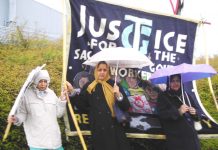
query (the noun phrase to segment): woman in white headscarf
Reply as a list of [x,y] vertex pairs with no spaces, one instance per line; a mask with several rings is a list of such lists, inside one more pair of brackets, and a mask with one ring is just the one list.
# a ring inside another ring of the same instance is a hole
[[22,96],[21,104],[17,112],[14,116],[10,116],[8,120],[9,122],[13,122],[14,124],[20,126],[23,122],[26,137],[30,150],[46,150],[50,149],[59,150],[63,150],[61,138],[61,134],[59,126],[57,121],[57,117],[59,118],[63,116],[66,108],[66,101],[64,97],[64,93],[63,92],[61,98],[58,98],[54,92],[54,91],[49,88],[50,78],[47,70],[41,70],[34,79],[33,86],[30,86],[26,91],[23,97]]

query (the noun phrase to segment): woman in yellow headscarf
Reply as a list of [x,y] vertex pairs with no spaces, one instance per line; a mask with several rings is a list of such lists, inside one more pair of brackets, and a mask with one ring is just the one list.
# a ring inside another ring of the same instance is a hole
[[[122,88],[112,80],[110,78],[109,71],[109,67],[107,63],[103,61],[100,61],[95,68],[94,75],[95,79],[91,83],[87,83],[83,88],[80,93],[80,94],[73,97],[71,99],[72,104],[78,107],[79,109],[88,111],[89,117],[89,121],[92,137],[92,146],[94,150],[129,150],[130,147],[122,127],[120,123],[116,120],[116,112],[114,111],[114,107],[115,101],[119,108],[124,111],[128,110],[130,106],[129,102]],[[72,85],[68,85],[69,88]]]

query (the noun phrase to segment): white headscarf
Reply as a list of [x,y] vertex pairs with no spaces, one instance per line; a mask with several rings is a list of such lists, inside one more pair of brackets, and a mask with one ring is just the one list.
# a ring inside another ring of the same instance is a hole
[[50,77],[49,74],[47,70],[40,70],[34,80],[34,84],[37,85],[38,85],[39,81],[42,80],[46,80],[49,85],[50,81]]
[[[37,97],[42,98],[46,95],[48,87],[50,82],[50,78],[49,74],[47,70],[40,70],[36,76],[33,82],[34,84],[35,91],[37,95]],[[43,91],[39,91],[38,88],[36,88],[39,83],[40,80],[46,80],[47,82],[47,88]]]

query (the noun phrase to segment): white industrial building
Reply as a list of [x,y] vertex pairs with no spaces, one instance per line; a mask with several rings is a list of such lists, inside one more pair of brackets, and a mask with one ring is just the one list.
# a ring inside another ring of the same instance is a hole
[[35,35],[33,34],[42,35],[47,37],[50,39],[57,39],[61,37],[62,35],[62,13],[52,8],[45,5],[34,0],[0,0],[0,41],[5,40],[4,38],[7,37],[7,34],[14,31],[18,25],[24,31],[25,35]]

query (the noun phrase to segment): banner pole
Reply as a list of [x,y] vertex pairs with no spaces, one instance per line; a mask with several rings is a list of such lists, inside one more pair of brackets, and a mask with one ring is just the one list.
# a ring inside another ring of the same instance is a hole
[[[215,104],[217,111],[218,109],[218,105],[215,94],[213,88],[211,79],[209,76],[208,80],[209,88],[213,98],[213,100]],[[203,41],[204,45],[205,53],[205,58],[206,64],[209,64],[209,59],[208,52],[206,46],[206,37],[204,28],[204,24],[202,24],[203,32],[203,36],[204,40],[203,38],[204,42]]]
[[3,137],[3,143],[7,138],[12,124],[10,121],[7,125],[4,136]]
[[[67,47],[66,43],[67,32],[66,25],[67,27],[66,21],[67,23],[66,18],[66,0],[64,0],[62,1],[63,9],[63,13],[62,11],[63,15],[63,68],[62,83],[65,83],[66,81],[67,64],[67,59],[68,59],[67,55],[66,51],[67,53]],[[76,119],[75,114],[70,101],[69,98],[68,94],[66,94],[68,109],[69,107],[70,114],[74,123],[76,129],[81,142],[82,146],[84,150],[87,150],[87,146],[86,145],[82,134],[80,128]],[[64,84],[64,87],[66,87],[66,84]]]
[[81,142],[82,146],[84,150],[87,150],[87,147],[82,134],[76,118],[75,113],[72,107],[68,94],[66,94],[67,102],[70,113],[76,129]]

